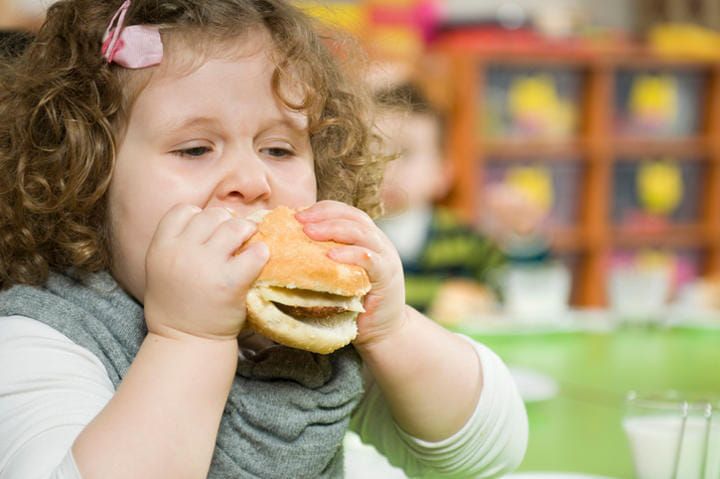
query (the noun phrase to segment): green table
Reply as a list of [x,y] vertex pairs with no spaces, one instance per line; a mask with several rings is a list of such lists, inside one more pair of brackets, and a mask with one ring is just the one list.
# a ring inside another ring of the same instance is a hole
[[601,475],[621,479],[630,479],[634,477],[631,453],[621,425],[623,413],[623,398],[628,391],[659,392],[674,390],[681,392],[720,393],[720,329],[671,328],[628,326],[602,332],[574,331],[518,332],[499,334],[462,331],[490,347],[509,365],[530,368],[553,377],[560,385],[559,394],[550,400],[527,403],[530,428],[528,451],[519,471],[564,471]]

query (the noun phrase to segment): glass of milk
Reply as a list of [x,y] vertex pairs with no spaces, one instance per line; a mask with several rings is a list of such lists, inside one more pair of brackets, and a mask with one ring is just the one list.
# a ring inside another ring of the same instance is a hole
[[628,438],[633,455],[637,479],[715,479],[720,477],[720,399],[716,396],[709,398],[685,397],[675,393],[660,395],[642,395],[632,392],[627,397],[623,428]]

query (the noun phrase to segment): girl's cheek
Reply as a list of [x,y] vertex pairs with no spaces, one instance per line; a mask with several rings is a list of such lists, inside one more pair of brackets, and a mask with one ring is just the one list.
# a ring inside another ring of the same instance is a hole
[[317,184],[313,165],[301,164],[294,164],[284,169],[280,174],[285,192],[298,196],[302,195],[304,196],[311,195],[313,203],[315,201]]

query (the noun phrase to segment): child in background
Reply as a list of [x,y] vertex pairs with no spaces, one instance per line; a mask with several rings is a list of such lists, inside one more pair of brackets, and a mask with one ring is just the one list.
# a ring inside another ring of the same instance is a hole
[[485,204],[486,235],[460,221],[453,212],[436,205],[450,190],[454,177],[452,163],[444,160],[445,122],[443,115],[428,102],[419,86],[409,81],[383,88],[375,94],[379,112],[376,124],[380,134],[386,141],[389,153],[397,156],[389,165],[383,184],[384,215],[377,223],[389,237],[398,250],[405,272],[407,303],[421,311],[430,311],[437,299],[452,289],[453,303],[462,296],[473,312],[492,307],[494,283],[493,274],[510,259],[541,260],[547,252],[544,244],[536,241],[524,243],[542,247],[522,250],[516,247],[522,238],[534,237],[543,219],[518,192],[504,186],[492,186],[487,193]]
[[[51,5],[44,25],[22,58],[0,72],[0,428],[0,476],[71,478],[293,478],[342,476],[342,440],[348,426],[411,476],[496,477],[512,470],[522,459],[528,434],[525,409],[506,368],[494,353],[468,338],[452,334],[404,304],[402,265],[395,249],[370,218],[380,212],[378,180],[385,161],[372,153],[371,99],[344,74],[303,13],[280,0],[63,0]],[[306,209],[296,215],[310,238],[346,244],[327,253],[332,259],[365,267],[372,282],[354,344],[325,356],[276,345],[255,335],[238,337],[245,324],[245,294],[269,257],[267,247],[259,241],[235,254],[257,227],[246,216],[279,205]]]

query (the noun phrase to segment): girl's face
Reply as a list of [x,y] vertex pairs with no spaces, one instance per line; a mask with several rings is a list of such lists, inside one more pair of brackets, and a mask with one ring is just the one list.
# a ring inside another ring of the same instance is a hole
[[286,110],[274,97],[271,88],[271,77],[274,67],[265,49],[249,50],[241,59],[211,59],[189,74],[160,70],[154,73],[148,85],[138,96],[130,114],[126,133],[118,146],[116,167],[109,190],[109,205],[112,234],[113,273],[120,284],[138,300],[143,302],[145,287],[145,255],[160,219],[175,205],[181,203],[207,207],[215,206],[228,207],[243,218],[258,209],[270,209],[280,204],[292,207],[308,206],[316,201],[316,184],[306,116]]

